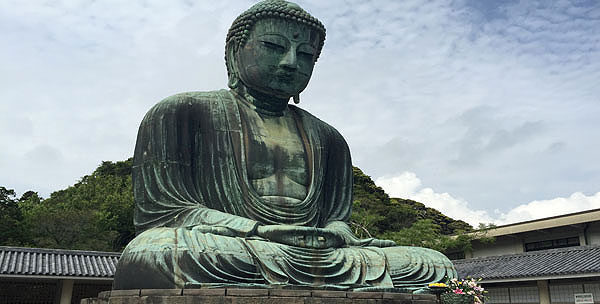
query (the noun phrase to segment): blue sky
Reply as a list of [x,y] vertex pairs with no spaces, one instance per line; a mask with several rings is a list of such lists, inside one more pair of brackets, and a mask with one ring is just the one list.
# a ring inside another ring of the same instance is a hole
[[[315,0],[297,2],[327,26],[327,42],[309,85],[301,97],[301,106],[337,128],[346,137],[356,164],[394,196],[415,199],[469,223],[492,222],[500,224],[600,207],[600,3],[595,1],[476,1]],[[89,173],[103,160],[122,160],[132,155],[137,128],[145,112],[160,99],[178,92],[226,88],[226,72],[223,60],[224,36],[233,19],[255,1],[6,1],[0,1],[0,100],[0,141],[0,184],[21,193],[33,189],[44,196],[74,183],[82,176]]]

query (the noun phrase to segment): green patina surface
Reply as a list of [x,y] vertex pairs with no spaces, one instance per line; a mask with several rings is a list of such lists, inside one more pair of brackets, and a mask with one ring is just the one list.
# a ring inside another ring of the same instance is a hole
[[321,23],[295,4],[279,0],[259,2],[236,19],[227,37],[226,58],[230,90],[183,93],[166,98],[151,109],[140,124],[134,157],[133,184],[136,207],[134,220],[138,235],[124,250],[115,275],[114,289],[203,287],[208,286],[240,286],[299,287],[368,290],[373,289],[390,290],[395,288],[423,291],[426,284],[457,276],[452,263],[438,252],[422,248],[397,246],[391,241],[375,239],[359,239],[353,235],[347,223],[351,213],[352,199],[352,164],[347,144],[335,129],[300,108],[287,104],[290,99],[297,101],[308,83],[325,38],[325,30]]

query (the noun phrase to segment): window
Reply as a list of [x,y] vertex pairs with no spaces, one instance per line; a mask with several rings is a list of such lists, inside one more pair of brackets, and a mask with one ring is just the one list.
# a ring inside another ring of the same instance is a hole
[[583,293],[583,286],[579,284],[574,284],[572,285],[550,285],[549,288],[551,303],[574,303],[574,293]]
[[506,304],[510,303],[510,296],[509,289],[507,288],[485,288],[488,292],[486,296],[486,298],[485,303],[494,304]]
[[570,237],[566,238],[562,238],[560,239],[548,240],[535,242],[525,243],[525,252],[531,251],[546,250],[546,249],[559,248],[575,246],[579,246],[580,245],[579,241],[579,237]]
[[534,287],[513,287],[509,288],[510,298],[511,303],[539,303],[539,294],[538,289],[535,285]]
[[593,295],[594,300],[596,303],[600,302],[600,282],[592,282],[584,284],[584,292],[587,293],[592,293]]
[[485,303],[490,304],[530,304],[539,303],[539,294],[537,286],[523,286],[521,287],[492,287],[488,288],[486,287],[487,292]]

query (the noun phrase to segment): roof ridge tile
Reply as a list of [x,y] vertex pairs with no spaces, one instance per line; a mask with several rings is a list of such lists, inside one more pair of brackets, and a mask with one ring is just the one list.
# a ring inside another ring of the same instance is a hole
[[65,276],[74,276],[101,277],[108,278],[113,276],[116,268],[115,265],[121,255],[119,253],[86,251],[38,248],[32,248],[0,246],[0,276],[27,275],[46,276],[50,277]]
[[596,245],[590,246],[580,246],[561,248],[499,256],[484,257],[454,261],[460,277],[480,277],[485,280],[532,277],[565,275],[569,274],[588,273],[595,272],[600,273],[600,246]]

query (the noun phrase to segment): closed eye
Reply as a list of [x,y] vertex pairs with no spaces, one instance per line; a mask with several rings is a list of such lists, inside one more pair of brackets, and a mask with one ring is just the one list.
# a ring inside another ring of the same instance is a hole
[[311,58],[315,55],[314,54],[309,52],[303,51],[298,51],[298,55],[309,58]]
[[281,45],[272,42],[266,41],[261,41],[262,45],[270,49],[275,50],[280,52],[284,52],[285,51],[285,47]]
[[297,54],[305,58],[313,58],[315,55],[315,49],[311,46],[307,44],[302,44],[298,47],[297,52]]

